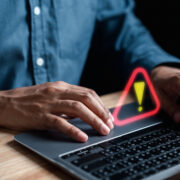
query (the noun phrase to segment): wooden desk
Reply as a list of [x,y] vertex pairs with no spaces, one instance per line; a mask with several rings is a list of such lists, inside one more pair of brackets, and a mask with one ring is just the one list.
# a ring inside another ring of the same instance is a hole
[[[19,132],[15,131],[7,130],[0,128],[0,179],[3,180],[33,180],[31,179],[40,180],[56,180],[63,179],[70,180],[74,179],[70,176],[66,174],[60,169],[51,164],[36,154],[27,149],[19,144],[13,141],[13,136]],[[110,108],[115,106],[120,95],[120,92],[102,96],[102,99],[106,106]],[[132,97],[128,97],[127,102],[128,103],[133,101]],[[176,178],[179,179],[180,175]]]

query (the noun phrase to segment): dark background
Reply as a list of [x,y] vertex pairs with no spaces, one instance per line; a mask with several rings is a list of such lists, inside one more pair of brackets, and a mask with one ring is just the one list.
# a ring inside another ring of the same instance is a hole
[[[149,29],[156,42],[165,50],[175,56],[180,58],[180,0],[136,0],[136,4],[135,13],[141,20],[145,26]],[[112,92],[117,91],[123,88],[125,82],[121,84],[121,79],[114,76],[113,71],[108,69],[108,64],[103,64],[94,57],[88,59],[85,67],[81,81],[81,85],[94,89],[99,95]]]
[[157,43],[161,45],[161,47],[170,53],[180,58],[180,1],[178,0],[136,0],[136,7],[135,11],[137,16],[141,19],[144,24],[151,32]]

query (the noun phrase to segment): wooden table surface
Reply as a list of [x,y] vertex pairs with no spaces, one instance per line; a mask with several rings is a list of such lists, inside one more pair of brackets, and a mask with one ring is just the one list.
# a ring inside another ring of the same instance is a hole
[[[27,149],[14,141],[13,138],[14,135],[19,133],[20,132],[0,128],[0,180],[55,180],[60,180],[61,179],[72,180],[73,178],[67,174],[65,174],[62,170],[55,166],[50,163],[36,154]],[[111,94],[105,95],[101,97],[106,106],[110,108],[115,106],[116,105],[121,93],[120,92],[116,92]],[[133,98],[132,97],[128,97],[126,103],[132,102]],[[180,176],[175,176],[177,177],[173,179],[180,179]]]

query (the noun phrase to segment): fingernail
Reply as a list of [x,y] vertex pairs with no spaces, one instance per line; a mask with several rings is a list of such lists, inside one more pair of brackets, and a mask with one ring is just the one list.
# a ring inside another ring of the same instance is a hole
[[110,112],[109,115],[112,121],[114,122],[114,118],[112,114]]
[[79,131],[77,136],[79,141],[80,140],[82,142],[86,142],[88,140],[88,136],[84,133],[80,131],[80,133]]
[[107,122],[108,127],[112,130],[114,127],[114,126],[111,119],[110,118]]
[[174,121],[176,122],[180,122],[180,112],[176,112],[174,115]]
[[100,130],[103,135],[105,135],[109,134],[110,130],[105,124],[102,124]]

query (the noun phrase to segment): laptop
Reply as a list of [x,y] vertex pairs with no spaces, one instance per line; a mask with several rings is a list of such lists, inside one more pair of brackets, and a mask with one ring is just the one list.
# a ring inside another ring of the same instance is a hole
[[[119,127],[115,126],[108,136],[101,136],[87,124],[77,118],[70,121],[73,124],[80,128],[88,134],[90,139],[85,143],[79,143],[56,131],[51,130],[47,131],[31,131],[14,136],[14,140],[43,157],[47,160],[63,169],[63,170],[80,179],[84,179],[97,180],[101,179],[106,180],[133,179],[166,179],[180,172],[180,127],[172,123],[172,121],[165,113],[161,112],[154,116],[144,119]],[[124,110],[121,114],[122,117],[133,115],[136,111],[137,106],[136,102],[123,106]]]

